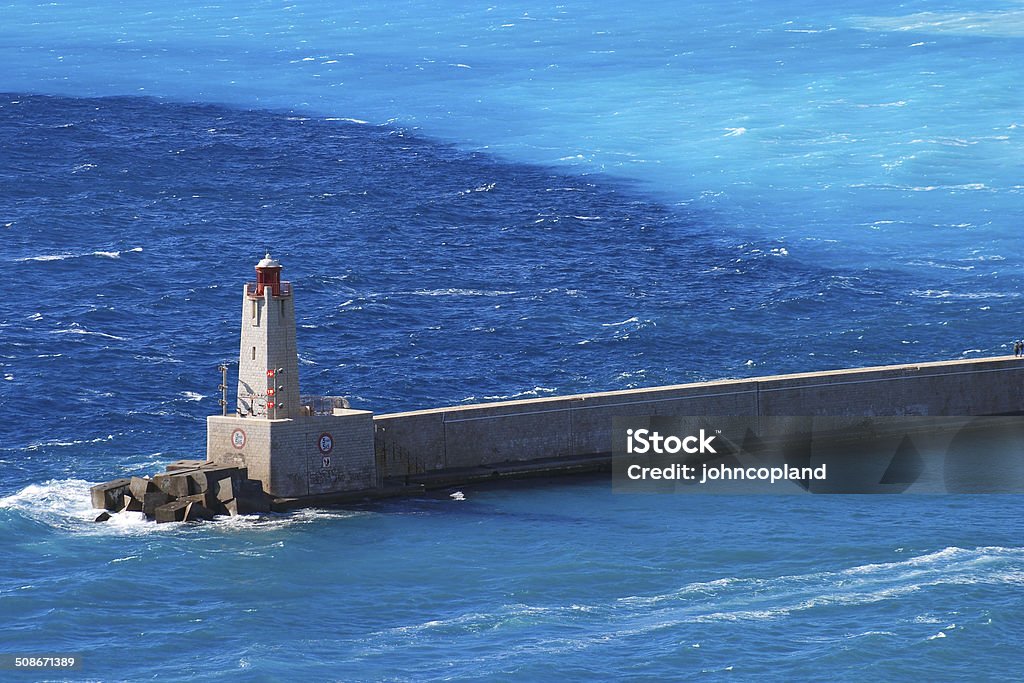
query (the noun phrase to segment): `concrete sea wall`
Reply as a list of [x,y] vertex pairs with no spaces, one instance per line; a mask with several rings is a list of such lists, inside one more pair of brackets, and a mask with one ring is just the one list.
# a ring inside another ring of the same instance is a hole
[[207,461],[220,465],[245,468],[249,478],[260,482],[266,492],[278,497],[304,497],[344,490],[372,489],[379,484],[373,456],[373,429],[369,411],[339,410],[335,414],[275,420],[236,416],[211,416],[207,418]]
[[539,461],[582,459],[608,456],[612,450],[612,421],[614,417],[703,415],[712,416],[875,416],[897,415],[966,416],[1017,414],[1024,410],[1024,359],[1004,357],[805,373],[484,404],[467,405],[374,416],[375,450],[379,477],[386,481],[491,466],[506,466],[511,472]]

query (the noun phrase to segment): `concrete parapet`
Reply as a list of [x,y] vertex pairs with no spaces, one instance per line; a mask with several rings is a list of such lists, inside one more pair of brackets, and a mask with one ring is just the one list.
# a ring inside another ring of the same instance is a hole
[[720,416],[991,415],[1024,412],[1024,359],[1005,357],[840,370],[765,377],[451,407],[374,416],[375,448],[382,478],[418,481],[424,476],[452,469],[482,467],[505,463],[524,463],[547,458],[572,458],[609,454],[612,449],[612,417],[694,415]]
[[582,395],[572,406],[573,447],[571,456],[606,454],[612,450],[612,417],[689,415],[693,413],[712,416],[756,415],[757,382],[746,380],[716,382],[712,384],[695,384],[670,387]]
[[472,405],[375,416],[375,442],[378,460],[384,478],[407,478],[453,468],[468,468],[497,464],[606,454],[611,452],[612,416],[704,414],[713,415],[754,415],[756,410],[756,383],[750,379],[719,382]]
[[1024,410],[1024,360],[1010,357],[938,362],[822,372],[758,378],[759,396],[759,415],[828,415],[841,416],[932,415],[938,416],[1006,414]]
[[374,428],[376,455],[376,463],[382,477],[401,477],[443,469],[446,465],[446,456],[444,422],[446,414],[442,409],[394,414],[383,420],[378,416],[374,417]]

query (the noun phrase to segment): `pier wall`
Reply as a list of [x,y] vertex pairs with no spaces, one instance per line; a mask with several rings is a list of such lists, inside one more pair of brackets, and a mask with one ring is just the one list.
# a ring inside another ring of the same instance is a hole
[[370,489],[378,485],[379,480],[374,460],[373,429],[370,412],[357,410],[338,410],[333,414],[274,420],[239,416],[208,416],[207,421],[207,461],[225,466],[246,467],[248,478],[260,482],[265,492],[278,497],[298,497],[318,495],[337,491]]
[[693,415],[722,416],[844,416],[923,415],[940,416],[1016,414],[1024,411],[1024,359],[1005,357],[829,371],[483,404],[467,405],[374,416],[375,448],[379,474],[386,479],[483,466],[606,455],[612,451],[612,421],[613,417]]

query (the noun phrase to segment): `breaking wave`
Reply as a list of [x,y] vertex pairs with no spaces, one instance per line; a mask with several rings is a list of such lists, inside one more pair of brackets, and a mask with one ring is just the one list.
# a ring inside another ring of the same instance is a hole
[[[96,483],[80,479],[53,479],[40,484],[31,484],[15,493],[0,499],[0,510],[8,510],[57,530],[79,533],[128,536],[172,532],[176,529],[199,527],[190,524],[176,523],[157,524],[140,512],[124,512],[113,514],[108,522],[98,523],[94,521],[101,511],[92,507],[90,489]],[[259,515],[220,516],[207,526],[212,532],[266,531],[330,521],[343,520],[372,513],[355,511],[309,508],[286,513],[271,513]]]
[[[989,546],[974,548],[949,547],[896,562],[862,564],[839,570],[761,578],[728,577],[689,584],[665,594],[625,596],[609,603],[589,604],[576,602],[552,605],[506,604],[492,611],[471,610],[447,617],[398,626],[373,633],[367,645],[375,652],[435,639],[439,642],[474,633],[502,631],[520,633],[525,627],[547,632],[555,624],[598,633],[585,639],[565,638],[518,641],[514,648],[523,652],[539,649],[548,652],[585,649],[607,641],[650,634],[683,625],[784,619],[798,612],[827,607],[852,607],[895,599],[936,586],[965,586],[977,584],[1024,586],[1024,548]],[[940,619],[924,619],[918,640],[941,638],[957,627],[953,623],[935,633],[933,623],[943,623]],[[846,638],[873,636],[894,637],[894,632],[877,629],[848,634]],[[499,659],[514,655],[504,652],[493,657]]]
[[90,252],[78,253],[66,253],[42,255],[16,258],[14,262],[39,262],[60,261],[72,259],[91,257],[97,257],[111,259],[119,259],[125,254],[143,252],[143,247],[137,247],[125,250],[103,251],[98,250]]

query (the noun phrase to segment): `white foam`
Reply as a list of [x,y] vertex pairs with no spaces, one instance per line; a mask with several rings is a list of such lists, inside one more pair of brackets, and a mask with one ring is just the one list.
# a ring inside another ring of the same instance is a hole
[[951,11],[923,12],[897,16],[865,16],[851,18],[851,24],[856,28],[873,31],[886,32],[894,31],[933,34],[947,34],[1010,37],[1024,37],[1024,11],[1016,9],[984,11]]
[[367,124],[370,122],[363,120],[354,118],[344,117],[327,117],[323,120],[328,121],[336,121],[353,123],[358,124]]
[[[931,586],[1004,583],[1000,575],[1008,572],[1020,578],[1024,548],[985,547],[970,549],[950,547],[895,562],[862,564],[840,570],[762,578],[726,577],[709,581],[690,583],[668,594],[649,596],[625,596],[610,603],[549,605],[504,604],[486,612],[470,611],[394,627],[370,635],[366,646],[374,652],[396,651],[425,639],[448,639],[452,633],[475,633],[501,629],[512,625],[517,629],[536,620],[574,622],[587,618],[587,638],[556,638],[512,644],[500,652],[486,654],[481,659],[489,661],[513,658],[522,651],[543,652],[579,651],[615,640],[640,636],[659,631],[678,630],[681,625],[712,622],[768,621],[783,618],[796,612],[827,606],[856,606],[900,598]],[[849,638],[896,636],[892,631],[867,630],[845,636]],[[956,625],[930,619],[926,623],[950,624],[937,632],[945,634]]]
[[394,627],[371,634],[383,638],[384,642],[396,647],[400,641],[394,637],[414,639],[431,632],[454,630],[472,632],[498,628],[503,624],[513,621],[519,622],[523,620],[556,614],[563,611],[572,612],[571,608],[533,606],[522,604],[503,605],[492,612],[469,612],[441,619],[431,619],[418,623]]
[[899,107],[903,107],[907,105],[907,101],[903,100],[898,100],[896,101],[867,104],[859,104],[855,106],[858,108],[878,108]]
[[475,193],[485,192],[489,192],[496,187],[496,183],[493,182],[481,185],[469,190],[464,190],[459,192],[458,195],[465,195]]
[[90,483],[79,479],[65,479],[63,480],[50,480],[41,484],[31,484],[14,494],[0,499],[0,509],[14,510],[27,516],[59,528],[66,528],[92,521],[99,512],[92,509],[89,491]]
[[57,439],[33,443],[26,446],[24,450],[29,451],[34,451],[42,448],[55,447],[66,447],[86,444],[107,442],[114,439],[113,434],[109,434],[105,437],[98,437],[91,439],[67,440],[57,440]]
[[70,258],[74,258],[75,254],[57,254],[55,255],[45,255],[19,258],[14,261],[19,262],[38,261],[40,262],[64,260]]
[[[639,613],[656,608],[679,623],[769,620],[824,606],[854,606],[895,599],[933,586],[948,585],[1017,585],[1024,577],[1024,572],[1018,566],[1024,555],[1023,548],[983,547],[972,549],[950,547],[897,562],[864,564],[841,570],[765,578],[743,578],[729,577],[709,582],[692,583],[670,593],[652,596],[631,596],[618,601],[629,605]],[[1007,569],[1005,561],[1011,561],[1014,565]]]
[[949,290],[919,290],[915,289],[910,292],[911,295],[926,298],[946,299],[945,298],[969,300],[984,299],[1018,298],[1020,294],[1016,292],[984,292],[962,293],[956,293]]
[[[140,535],[154,533],[170,533],[187,525],[180,523],[157,524],[140,512],[121,512],[112,514],[108,521],[99,524],[94,521],[101,511],[92,507],[90,489],[93,483],[79,479],[64,479],[29,485],[16,493],[0,499],[0,509],[8,509],[55,528],[77,533],[125,535]],[[271,530],[292,526],[346,519],[372,513],[337,510],[306,509],[286,514],[219,516],[209,526],[211,531],[232,533]],[[118,561],[126,561],[133,558],[127,557]]]
[[534,388],[505,395],[498,395],[484,396],[484,400],[490,400],[494,401],[499,400],[512,400],[528,396],[538,396],[544,394],[550,394],[555,393],[556,389],[538,386],[535,386]]
[[482,290],[459,288],[449,288],[447,289],[437,289],[396,292],[396,294],[401,295],[432,296],[468,296],[491,297],[513,295],[518,293],[514,290]]
[[144,250],[140,247],[122,251],[93,251],[90,255],[113,259],[121,259],[122,254],[142,252]]
[[137,247],[131,249],[120,251],[110,251],[100,250],[84,253],[64,253],[34,256],[15,259],[16,262],[44,262],[55,261],[92,256],[110,259],[120,259],[123,254],[130,253],[136,253],[144,251],[142,247]]
[[180,395],[189,401],[200,402],[205,396],[196,392],[188,391],[183,391]]
[[96,336],[119,341],[125,341],[126,338],[110,334],[92,331],[86,329],[79,326],[73,322],[71,327],[59,330],[54,330],[49,333],[52,334],[74,334]]

